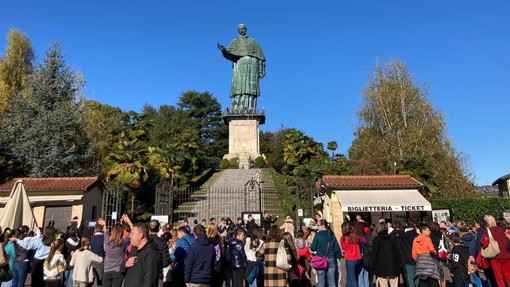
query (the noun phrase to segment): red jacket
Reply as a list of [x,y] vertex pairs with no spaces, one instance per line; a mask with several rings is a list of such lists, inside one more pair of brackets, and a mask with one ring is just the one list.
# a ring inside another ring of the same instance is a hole
[[[359,260],[362,258],[360,248],[359,242],[359,238],[355,235],[351,234],[350,236],[342,236],[340,240],[341,249],[343,250],[344,254],[344,259],[347,260]],[[349,237],[352,237],[354,243],[349,242]]]
[[[495,257],[490,260],[509,259],[510,259],[510,252],[508,251],[507,244],[507,237],[505,233],[501,228],[497,226],[492,226],[494,227],[490,227],[491,234],[498,243],[499,249],[500,249],[500,253]],[[482,238],[480,242],[482,248],[486,248],[489,244],[490,240],[489,239],[487,229],[482,236]]]

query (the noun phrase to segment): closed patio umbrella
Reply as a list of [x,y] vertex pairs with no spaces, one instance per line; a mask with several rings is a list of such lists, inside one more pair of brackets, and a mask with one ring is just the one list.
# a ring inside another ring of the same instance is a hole
[[18,180],[13,187],[11,191],[10,196],[0,217],[0,225],[4,230],[7,226],[13,229],[26,224],[29,228],[33,228],[36,223],[34,215],[22,180]]

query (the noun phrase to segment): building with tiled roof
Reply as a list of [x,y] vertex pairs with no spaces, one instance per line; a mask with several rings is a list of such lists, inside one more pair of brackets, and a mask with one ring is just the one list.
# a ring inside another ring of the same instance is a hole
[[318,184],[322,194],[322,202],[323,216],[328,222],[332,222],[334,231],[338,237],[341,233],[341,224],[346,220],[354,220],[357,215],[361,215],[365,222],[376,223],[381,217],[389,221],[402,220],[407,220],[407,218],[421,218],[431,210],[431,204],[422,196],[423,184],[412,177],[408,175],[325,175]]
[[363,189],[372,188],[376,189],[395,188],[420,188],[424,186],[412,177],[408,175],[358,175],[360,176],[350,175],[345,176],[341,175],[325,175],[322,180],[329,188],[356,189]]
[[55,227],[65,231],[73,217],[77,216],[83,225],[90,221],[95,221],[100,215],[102,206],[103,186],[97,177],[54,177],[52,178],[16,178],[6,183],[0,185],[0,212],[3,212],[3,208],[9,199],[10,194],[13,187],[17,181],[21,180],[25,187],[36,221],[39,226],[46,226],[52,219],[55,223]]

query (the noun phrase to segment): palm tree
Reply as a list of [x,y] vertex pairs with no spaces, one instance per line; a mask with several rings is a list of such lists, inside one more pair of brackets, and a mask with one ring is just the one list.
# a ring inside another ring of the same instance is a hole
[[338,148],[338,145],[336,141],[331,141],[327,143],[327,149],[331,151],[331,156],[333,159],[334,155],[334,151]]

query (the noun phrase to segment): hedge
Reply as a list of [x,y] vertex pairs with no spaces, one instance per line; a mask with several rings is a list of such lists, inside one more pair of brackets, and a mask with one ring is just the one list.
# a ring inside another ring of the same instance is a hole
[[224,158],[224,159],[221,160],[220,164],[220,168],[223,169],[228,169],[230,166],[230,162],[229,160]]
[[266,168],[267,166],[267,164],[265,160],[262,156],[260,156],[256,158],[254,162],[255,162],[256,169],[257,168]]
[[199,175],[193,178],[190,182],[190,186],[196,187],[202,185],[214,174],[215,170],[211,168],[210,168],[208,169],[207,169]]
[[478,218],[488,214],[494,216],[497,220],[503,217],[503,212],[510,209],[510,199],[498,197],[468,197],[466,198],[428,198],[433,210],[440,209],[450,209],[453,220],[456,221],[462,220],[468,222],[473,222]]

